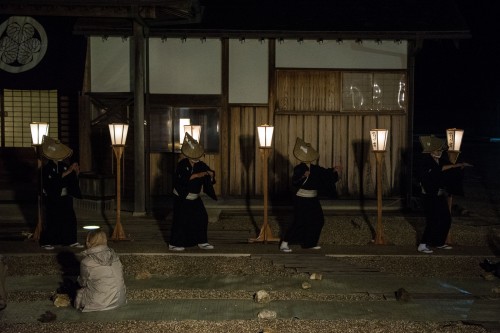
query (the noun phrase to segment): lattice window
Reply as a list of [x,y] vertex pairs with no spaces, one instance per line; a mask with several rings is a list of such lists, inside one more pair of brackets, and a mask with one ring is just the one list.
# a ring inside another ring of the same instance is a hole
[[48,122],[50,126],[49,129],[49,136],[56,138],[58,137],[58,94],[57,90],[11,90],[5,89],[3,92],[3,106],[4,128],[0,129],[5,133],[2,133],[5,140],[5,147],[30,147],[32,143],[30,128],[30,123],[36,121]]
[[384,110],[395,111],[399,110],[402,111],[406,110],[407,97],[406,88],[406,77],[405,73],[397,72],[344,72],[342,75],[342,111],[379,111]]

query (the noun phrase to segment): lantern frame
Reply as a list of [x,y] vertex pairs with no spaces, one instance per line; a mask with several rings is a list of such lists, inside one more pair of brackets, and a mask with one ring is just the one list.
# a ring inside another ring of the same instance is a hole
[[464,129],[450,128],[446,130],[448,150],[451,151],[460,151],[460,149],[462,142],[464,133]]
[[370,133],[372,148],[374,152],[385,152],[387,148],[388,133],[388,129],[371,129]]
[[31,134],[32,138],[32,144],[36,146],[37,145],[41,145],[43,140],[43,136],[48,136],[49,130],[49,123],[45,122],[31,122],[30,125]]
[[110,123],[109,127],[111,142],[113,146],[124,146],[126,142],[129,126],[128,124],[122,123]]
[[184,136],[186,132],[187,133],[195,140],[199,143],[200,143],[201,132],[202,126],[200,125],[184,125]]
[[272,144],[273,134],[274,130],[274,126],[273,126],[266,124],[264,124],[257,127],[258,136],[259,144],[259,148],[267,149],[271,148]]
[[179,144],[182,145],[184,141],[185,135],[185,129],[184,131],[185,126],[187,126],[191,124],[190,122],[190,118],[179,118]]

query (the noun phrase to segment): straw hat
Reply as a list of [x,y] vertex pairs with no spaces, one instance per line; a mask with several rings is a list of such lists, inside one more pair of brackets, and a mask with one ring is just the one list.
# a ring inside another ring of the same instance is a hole
[[73,152],[69,147],[63,144],[58,140],[52,138],[48,136],[43,136],[42,147],[42,155],[48,159],[57,161],[61,161],[71,156]]
[[316,160],[320,157],[317,151],[311,147],[312,146],[308,143],[299,138],[297,138],[293,152],[294,156],[299,160],[303,162],[311,162]]
[[421,152],[426,153],[430,153],[434,151],[441,150],[445,150],[446,147],[445,140],[434,136],[435,135],[431,135],[429,136],[420,136],[419,139],[422,146],[423,151]]
[[190,134],[186,132],[185,134],[184,141],[182,145],[181,152],[187,157],[193,159],[197,159],[204,155],[204,149]]

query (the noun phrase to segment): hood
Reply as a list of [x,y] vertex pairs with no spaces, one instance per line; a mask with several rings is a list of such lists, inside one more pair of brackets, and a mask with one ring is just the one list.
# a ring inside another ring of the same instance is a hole
[[83,251],[83,254],[91,258],[97,262],[98,264],[107,266],[111,266],[113,262],[119,259],[117,254],[116,254],[114,250],[104,245],[101,245],[94,247],[87,250]]

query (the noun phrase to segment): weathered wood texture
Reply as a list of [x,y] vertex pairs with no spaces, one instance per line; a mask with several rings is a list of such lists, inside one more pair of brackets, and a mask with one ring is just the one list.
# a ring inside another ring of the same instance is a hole
[[[293,150],[297,136],[313,145],[320,155],[319,164],[325,167],[342,166],[343,170],[337,187],[339,196],[359,198],[376,198],[376,161],[371,149],[369,130],[375,128],[389,128],[389,140],[381,171],[384,196],[396,196],[401,194],[401,181],[406,169],[404,156],[407,152],[407,114],[401,112],[385,113],[373,112],[340,113],[340,75],[336,71],[298,70],[289,71],[277,71],[277,109],[272,111],[275,129],[273,143],[273,151],[269,161],[269,189],[273,195],[284,195],[291,191],[290,180],[294,165],[299,162],[293,155]],[[262,158],[257,147],[256,127],[267,120],[267,108],[259,106],[233,106],[230,111],[230,195],[262,195]]]
[[[319,164],[326,167],[342,166],[341,179],[337,185],[339,195],[354,197],[376,197],[376,161],[371,149],[369,130],[380,127],[389,129],[390,139],[384,159],[382,171],[383,192],[384,196],[394,196],[400,194],[401,174],[404,162],[403,155],[406,149],[405,115],[391,115],[377,116],[369,114],[356,116],[350,115],[328,115],[324,116],[282,115],[277,114],[274,121],[275,131],[272,154],[269,159],[269,190],[275,194],[289,193],[291,176],[294,165],[300,162],[293,156],[293,150],[297,136],[303,138],[317,149],[320,155]],[[256,128],[260,123],[257,119],[266,109],[261,107],[246,107],[231,107],[230,164],[230,195],[262,195],[262,153],[258,147]]]
[[298,111],[302,110],[323,112],[328,111],[336,111],[340,110],[340,96],[341,91],[340,82],[340,71],[316,70],[276,70],[277,80],[276,86],[277,96],[277,106],[280,111]]
[[[267,122],[267,116],[268,108],[260,106],[248,106],[234,107],[230,108],[229,165],[229,195],[235,195],[240,196],[247,195],[262,194],[263,164],[263,155],[261,151],[258,147],[258,141],[256,131],[256,127]],[[268,160],[271,166],[271,159]]]
[[[369,130],[373,128],[389,128],[389,140],[381,171],[384,196],[397,196],[404,193],[403,185],[408,174],[407,122],[408,118],[406,113],[399,111],[341,111],[341,76],[337,71],[327,70],[277,70],[275,75],[276,89],[275,108],[270,108],[266,105],[233,104],[221,111],[226,120],[220,125],[226,127],[227,136],[221,137],[221,147],[227,147],[227,156],[223,154],[226,149],[222,149],[219,153],[206,155],[203,159],[216,173],[217,177],[216,191],[217,195],[242,196],[263,196],[263,152],[258,147],[256,126],[267,123],[275,126],[272,150],[268,160],[269,166],[269,189],[271,196],[283,196],[291,194],[290,180],[293,168],[299,161],[292,155],[296,139],[299,137],[310,143],[320,154],[319,164],[325,167],[342,166],[341,178],[337,185],[338,195],[345,198],[376,198],[376,161],[371,149]],[[150,158],[150,195],[171,195],[173,175],[178,156],[170,153],[151,153]],[[133,167],[126,165],[127,175],[125,179],[131,178]],[[134,135],[127,139],[127,145],[132,145]],[[133,190],[126,181],[125,188]],[[129,156],[127,152],[125,158],[127,164]]]

